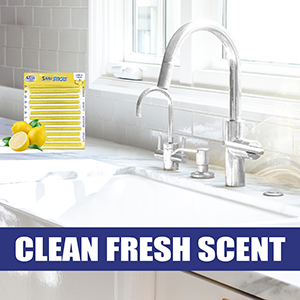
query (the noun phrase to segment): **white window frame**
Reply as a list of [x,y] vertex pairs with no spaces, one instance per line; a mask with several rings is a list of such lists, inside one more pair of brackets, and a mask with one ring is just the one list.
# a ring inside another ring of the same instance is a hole
[[[90,84],[99,78],[108,78],[118,81],[112,77],[110,69],[112,65],[124,62],[124,46],[126,39],[122,30],[123,26],[124,10],[127,14],[126,0],[90,0],[89,61],[89,66]],[[208,37],[209,33],[196,33],[192,38],[187,40],[181,48],[181,68],[175,67],[172,80],[173,86],[179,84],[179,87],[188,91],[188,86],[221,90],[228,90],[228,62],[222,58],[222,46],[219,40],[214,37]],[[282,66],[273,64],[255,64],[242,61],[242,83],[243,93],[295,100],[300,96],[300,66]],[[204,18],[214,20],[222,24],[222,11],[223,0],[184,0],[184,5],[187,9],[181,11],[181,18],[183,23],[196,18]],[[141,63],[131,63],[127,62],[126,64],[138,65],[142,70],[144,75],[144,82],[152,81],[151,85],[155,84],[159,75],[160,65]],[[193,59],[193,55],[197,55],[198,50],[201,60],[197,61],[198,70],[191,73],[191,69],[194,64]],[[135,82],[127,82],[128,87],[137,83]]]
[[124,45],[124,61],[130,63],[130,62],[137,63],[154,64],[158,65],[161,63],[161,59],[164,53],[160,53],[163,48],[163,44],[165,43],[164,38],[165,27],[164,24],[164,17],[161,15],[164,14],[164,1],[160,0],[159,1],[158,26],[163,29],[158,31],[158,38],[157,36],[158,44],[157,49],[162,49],[155,55],[140,54],[132,52],[133,39],[133,35],[131,34],[132,28],[131,24],[131,20],[133,20],[133,16],[131,7],[132,3],[132,0],[124,0],[124,19],[126,20],[124,23],[124,38],[126,42]]
[[[250,94],[260,94],[281,97],[285,94],[284,98],[295,98],[300,96],[300,65],[294,64],[284,64],[268,62],[262,62],[241,60],[242,82],[243,92]],[[195,78],[194,82],[209,86],[212,82],[210,78],[213,78],[216,87],[227,87],[223,85],[225,74],[228,70],[228,61],[222,57],[222,59],[211,61],[211,70],[199,70],[195,72]],[[226,0],[222,0],[222,16],[218,21],[225,25],[225,19],[223,7],[224,7]],[[206,81],[202,78],[207,77]]]

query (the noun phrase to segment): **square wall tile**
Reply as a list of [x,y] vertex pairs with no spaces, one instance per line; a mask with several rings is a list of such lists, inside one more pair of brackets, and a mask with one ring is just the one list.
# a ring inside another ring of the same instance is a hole
[[131,146],[140,148],[145,149],[150,149],[154,147],[151,143],[151,134],[149,129],[141,129],[135,126],[133,126],[127,125],[126,141],[126,145],[127,144]]
[[87,7],[88,5],[88,0],[81,0],[81,6],[83,7]]
[[32,25],[33,23],[33,9],[30,7],[17,7],[17,24],[20,25]]
[[191,135],[192,134],[193,122],[193,113],[188,111],[181,110],[175,109],[174,112],[174,132],[181,134],[187,134]]
[[104,120],[102,121],[103,127],[103,139],[119,143],[124,144],[126,143],[126,126],[125,126],[122,124],[110,121],[106,121]]
[[25,0],[25,5],[30,6],[41,6],[42,0]]
[[71,22],[71,12],[70,8],[52,8],[52,25],[53,27],[66,28],[70,28]]
[[144,104],[142,107],[142,116],[141,118],[137,118],[137,125],[141,127],[142,128],[146,128],[161,131],[166,131],[168,126],[168,111],[166,107],[162,107]]
[[[219,142],[212,141],[208,141],[209,154],[210,160],[210,164],[219,166],[224,167],[225,167],[225,150],[221,143]],[[225,178],[224,179],[225,181]]]
[[6,34],[7,46],[10,47],[21,47],[22,45],[22,28],[19,26],[7,26],[6,29]]
[[77,54],[78,58],[78,72],[86,72],[87,68],[86,61],[86,55],[83,53],[79,53]]
[[60,32],[60,50],[63,51],[78,52],[79,48],[79,34],[78,30],[68,29],[61,29]]
[[4,66],[5,64],[5,47],[0,47],[0,65]]
[[102,130],[102,121],[100,118],[94,117],[86,117],[86,135],[101,139],[103,137]]
[[95,96],[90,96],[87,100],[87,112],[86,110],[87,115],[93,117],[97,117],[103,120],[110,121],[112,121],[114,112],[114,101],[110,99],[105,99],[101,97]]
[[135,107],[136,107],[135,103],[130,102],[120,101],[114,100],[114,110],[113,121],[124,124],[125,125],[136,125],[137,123],[137,119],[135,111]]
[[23,6],[24,4],[24,0],[8,0],[8,5],[13,6]]
[[0,5],[7,5],[7,0],[0,0]]
[[34,7],[34,26],[37,26],[50,27],[51,23],[51,18],[50,20],[51,13],[50,8],[44,8]]
[[220,117],[218,117],[207,115],[197,113],[193,113],[193,135],[198,137],[205,138],[212,140],[217,140],[221,141],[223,138],[223,119]]
[[73,28],[77,28],[88,29],[88,9],[86,8],[72,8],[71,11],[71,27]]
[[257,123],[253,121],[248,121],[246,120],[244,121],[243,134],[246,139],[251,139],[256,140],[257,138],[257,132],[256,127],[257,129]]
[[38,69],[38,58],[39,58],[38,54],[38,50],[36,49],[28,49],[24,48],[23,51],[23,68],[34,69]]
[[[10,119],[13,119],[13,107],[14,101],[9,100],[8,102],[7,99],[4,103],[4,101],[0,101],[2,102],[1,108],[1,112],[0,112],[2,117]],[[13,86],[9,86],[7,87],[11,87]],[[1,69],[0,71],[1,72]],[[1,74],[0,75],[1,77]]]
[[[14,80],[15,84],[14,87],[18,89],[23,89],[24,87],[24,73],[29,72],[31,71],[28,69],[14,69]],[[22,109],[23,107],[23,102],[21,101]],[[22,114],[22,118],[23,120],[23,116]]]
[[40,45],[40,37],[39,28],[31,27],[24,27],[23,30],[23,47],[26,48],[39,49]]
[[1,24],[11,24],[11,25],[15,24],[15,7],[8,7],[2,6],[1,9]]
[[283,153],[292,154],[293,152],[293,141],[294,133],[293,128],[262,122],[257,127],[257,140],[261,143],[263,148],[267,150],[275,151]]
[[[14,101],[13,106],[13,119],[20,120],[22,120],[24,117],[24,108],[23,103],[18,101]],[[19,88],[22,89],[24,88]]]
[[79,33],[79,52],[86,52],[87,50],[87,35],[88,37],[87,31],[83,30],[82,29]]
[[0,24],[0,46],[6,46],[6,37],[5,39],[6,35],[6,26],[1,26]]
[[77,6],[79,7],[81,3],[80,4],[80,0],[61,0],[61,5],[63,6],[67,6],[72,7]]
[[11,48],[7,47],[6,50],[6,66],[15,67],[21,67],[21,48]]
[[61,72],[77,72],[78,70],[78,64],[77,57],[77,53],[67,52],[58,52],[58,71]]
[[52,51],[40,50],[40,70],[50,72],[57,71],[57,59],[58,61],[57,55],[57,51]]
[[58,50],[58,29],[56,28],[42,28],[41,31],[41,49],[48,50]]
[[298,156],[300,156],[300,129],[295,129],[294,132],[294,154]]
[[13,75],[13,68],[5,67],[0,67],[0,81],[2,86],[13,87],[14,78]]
[[108,99],[120,100],[124,100],[125,98],[125,94],[121,93],[117,91],[116,92],[114,91],[102,91],[102,94],[103,98]]
[[60,6],[60,0],[43,0],[42,2],[42,6],[52,6],[50,7],[56,6]]

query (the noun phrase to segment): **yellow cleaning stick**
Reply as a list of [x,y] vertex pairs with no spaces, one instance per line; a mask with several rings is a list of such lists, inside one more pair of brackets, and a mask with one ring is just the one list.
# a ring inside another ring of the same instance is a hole
[[46,116],[30,116],[30,120],[32,120],[39,119],[40,121],[47,120],[79,120],[82,118],[79,116],[50,116],[52,117]]
[[45,125],[79,125],[82,123],[80,122],[75,122],[65,121],[67,122],[61,121],[63,122],[42,122],[44,126]]
[[30,95],[30,99],[48,99],[65,98],[70,98],[74,99],[79,98],[79,95],[73,94],[70,95],[70,94],[51,95],[46,95],[42,94],[44,95]]
[[81,134],[78,132],[48,132],[47,134],[48,138],[50,136],[78,136]]
[[80,141],[80,138],[47,138],[46,142],[47,141]]
[[78,104],[81,102],[78,100],[33,100],[29,101],[29,104]]
[[30,106],[30,109],[57,109],[57,108],[62,109],[78,109],[81,107],[78,105],[65,105],[53,106],[45,105],[43,106]]
[[44,126],[46,127],[46,131],[57,131],[55,130],[59,131],[68,130],[74,130],[79,131],[83,128],[79,127],[52,127]]
[[46,141],[43,147],[44,148],[53,148],[58,149],[75,148],[73,147],[77,148],[81,148],[81,144],[80,142],[76,143],[47,143],[47,141]]
[[81,114],[81,111],[61,111],[57,110],[59,111],[33,111],[32,110],[31,115],[47,115],[52,114],[50,115],[65,114]]
[[[39,89],[43,89],[46,88],[44,89],[55,88],[53,89],[61,88],[65,89],[72,88],[78,88],[78,84],[64,85],[64,83],[53,82],[53,84],[50,83],[52,82],[48,82],[47,81],[48,85],[37,85],[31,86],[31,90]],[[71,72],[70,74],[72,74]],[[24,75],[25,77],[25,74]]]
[[33,89],[31,90],[31,94],[43,94],[64,93],[79,93],[80,91],[81,90],[77,88],[71,89],[52,89],[47,88],[43,89]]

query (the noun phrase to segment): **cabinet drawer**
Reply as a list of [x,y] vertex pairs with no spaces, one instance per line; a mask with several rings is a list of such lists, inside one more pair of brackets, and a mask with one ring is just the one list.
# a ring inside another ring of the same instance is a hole
[[156,277],[156,300],[247,300],[260,299],[258,298],[249,296],[241,295],[238,291],[236,292],[232,290],[214,283],[210,282],[188,273],[180,272],[157,272]]

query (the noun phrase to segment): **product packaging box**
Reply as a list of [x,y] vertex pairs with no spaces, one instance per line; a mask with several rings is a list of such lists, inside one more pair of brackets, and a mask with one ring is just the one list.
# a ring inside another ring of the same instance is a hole
[[85,73],[24,73],[24,121],[29,123],[33,120],[38,119],[41,124],[45,126],[47,134],[47,139],[45,143],[42,147],[44,149],[85,149]]

